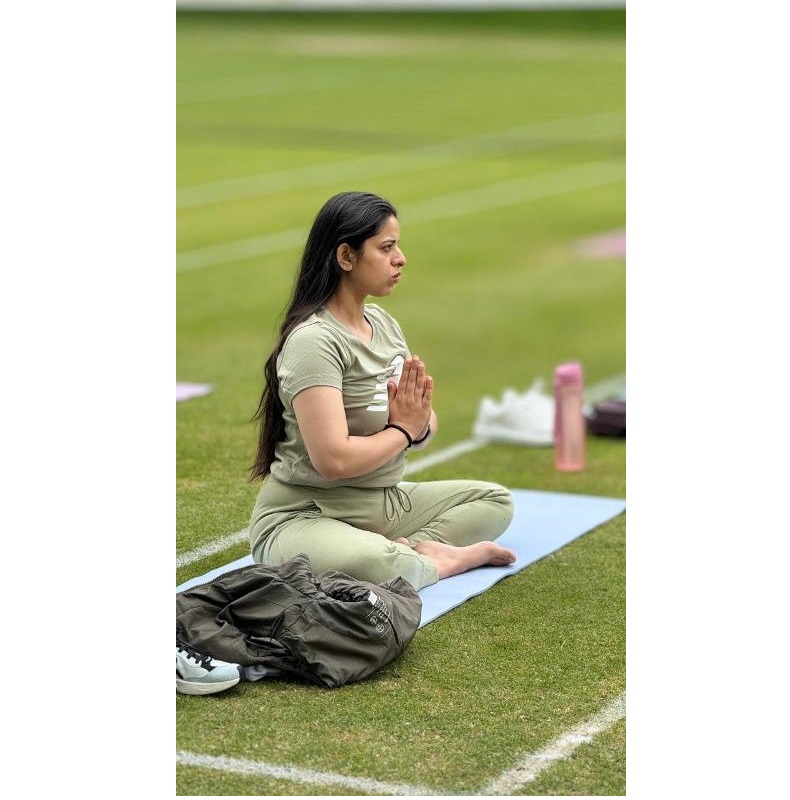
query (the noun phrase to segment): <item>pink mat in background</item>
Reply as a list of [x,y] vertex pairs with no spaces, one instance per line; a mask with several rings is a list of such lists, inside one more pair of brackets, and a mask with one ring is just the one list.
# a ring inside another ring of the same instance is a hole
[[621,229],[600,234],[580,240],[578,244],[580,252],[586,257],[592,259],[626,258],[626,229]]
[[179,402],[211,393],[214,388],[209,384],[177,382],[176,387],[176,402]]

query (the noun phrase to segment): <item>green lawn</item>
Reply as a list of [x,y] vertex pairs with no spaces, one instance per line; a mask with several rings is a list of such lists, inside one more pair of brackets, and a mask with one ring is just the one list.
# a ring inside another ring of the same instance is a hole
[[[442,427],[427,454],[469,437],[480,398],[510,386],[524,391],[538,375],[549,381],[557,362],[580,359],[589,385],[625,371],[625,261],[584,259],[576,246],[580,238],[625,227],[625,12],[487,14],[178,14],[177,164],[180,205],[177,221],[177,379],[214,384],[213,394],[177,405],[177,551],[186,552],[246,526],[257,489],[245,479],[256,447],[252,415],[261,389],[261,371],[296,271],[300,242],[322,202],[339,190],[360,189],[381,193],[399,207],[406,268],[396,294],[381,302],[401,323],[410,346],[424,358],[436,382],[435,407]],[[625,516],[621,516],[424,627],[400,659],[365,682],[330,691],[284,682],[244,684],[214,698],[177,697],[178,749],[422,786],[447,794],[474,793],[522,757],[592,715],[625,690]],[[493,445],[415,475],[415,479],[478,477],[516,487],[625,497],[625,441],[589,438],[588,468],[578,475],[555,472],[551,450]],[[525,794],[625,794],[625,724],[623,720],[522,789]],[[179,766],[176,780],[179,795],[349,794],[348,789]],[[244,544],[177,570],[178,583],[246,553]],[[208,247],[217,248],[204,266],[183,268]],[[289,230],[294,241],[279,244],[276,235]]]

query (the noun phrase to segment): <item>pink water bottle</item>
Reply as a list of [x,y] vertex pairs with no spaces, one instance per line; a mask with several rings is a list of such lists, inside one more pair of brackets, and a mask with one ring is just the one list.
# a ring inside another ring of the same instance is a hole
[[554,430],[555,448],[555,468],[561,471],[579,471],[584,469],[586,461],[585,454],[586,425],[583,413],[583,378],[581,364],[574,362],[561,364],[556,368],[554,378],[555,412]]

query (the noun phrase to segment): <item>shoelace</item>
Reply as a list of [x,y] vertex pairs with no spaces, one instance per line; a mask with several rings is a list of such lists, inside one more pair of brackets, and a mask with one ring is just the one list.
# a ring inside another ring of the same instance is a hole
[[[385,487],[384,492],[384,496],[385,516],[388,521],[392,521],[401,516],[404,512],[409,513],[412,509],[412,503],[407,493],[396,485],[391,487]],[[397,506],[401,507],[399,515]]]
[[201,653],[183,642],[177,640],[177,649],[181,651],[186,655],[187,659],[206,669],[210,669],[212,665],[212,660],[209,655]]

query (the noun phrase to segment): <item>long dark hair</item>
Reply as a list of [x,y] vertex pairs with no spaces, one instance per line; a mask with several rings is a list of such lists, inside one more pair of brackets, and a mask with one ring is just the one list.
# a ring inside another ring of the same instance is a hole
[[277,443],[284,438],[285,425],[283,417],[284,407],[279,398],[279,382],[277,376],[277,359],[288,336],[295,327],[321,308],[334,293],[339,285],[341,270],[336,258],[337,248],[344,242],[360,254],[366,239],[376,234],[388,218],[397,215],[395,208],[386,200],[374,194],[359,192],[343,192],[330,198],[319,211],[309,233],[302,257],[300,269],[295,281],[292,297],[286,312],[275,347],[266,362],[264,370],[265,386],[253,419],[259,423],[258,449],[255,462],[250,469],[250,480],[263,479],[269,474]]

